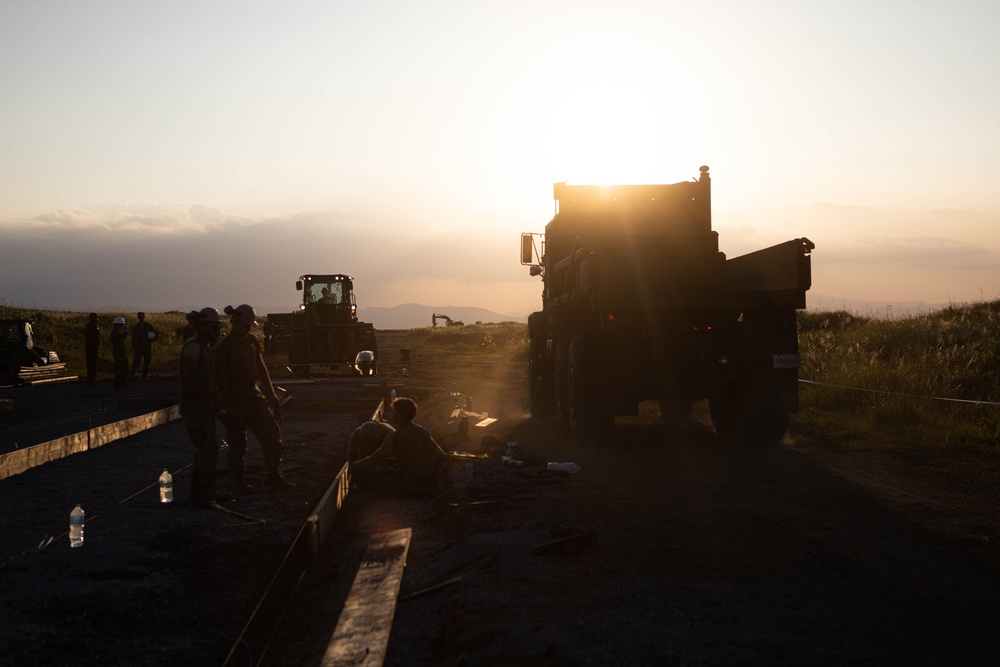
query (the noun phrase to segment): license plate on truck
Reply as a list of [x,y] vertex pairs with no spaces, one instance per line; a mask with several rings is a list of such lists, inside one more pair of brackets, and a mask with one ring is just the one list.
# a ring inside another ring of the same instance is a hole
[[800,368],[800,358],[798,354],[775,354],[773,357],[773,364],[774,368]]

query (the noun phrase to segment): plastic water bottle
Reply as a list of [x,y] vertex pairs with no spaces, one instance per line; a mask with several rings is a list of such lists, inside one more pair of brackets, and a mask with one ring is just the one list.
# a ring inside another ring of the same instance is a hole
[[84,535],[85,513],[80,504],[76,504],[70,515],[69,531],[70,547],[82,547],[84,540]]
[[390,405],[397,397],[397,393],[395,389],[392,389],[390,393]]
[[167,469],[164,469],[159,478],[159,483],[160,503],[171,503],[173,500],[172,476]]
[[547,465],[547,470],[554,471],[563,471],[573,475],[582,468],[573,462],[549,462]]

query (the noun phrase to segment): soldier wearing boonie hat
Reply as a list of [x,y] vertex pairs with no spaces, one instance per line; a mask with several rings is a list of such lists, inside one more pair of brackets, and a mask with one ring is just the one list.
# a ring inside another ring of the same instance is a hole
[[216,346],[217,378],[224,410],[222,420],[226,429],[229,448],[227,457],[230,474],[236,491],[245,494],[253,493],[256,489],[245,480],[245,460],[247,428],[253,432],[261,446],[268,471],[264,484],[274,490],[287,491],[295,486],[283,478],[278,469],[282,462],[283,444],[278,423],[280,416],[280,403],[270,379],[257,338],[251,334],[251,328],[257,325],[254,309],[248,303],[236,307],[226,306],[224,312],[231,317],[231,332]]

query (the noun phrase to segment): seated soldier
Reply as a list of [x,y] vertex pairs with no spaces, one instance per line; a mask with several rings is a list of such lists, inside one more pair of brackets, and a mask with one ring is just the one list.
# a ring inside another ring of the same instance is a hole
[[[425,428],[412,422],[417,410],[416,402],[408,398],[396,398],[392,404],[392,417],[397,429],[385,437],[379,447],[368,456],[355,461],[350,468],[352,476],[363,489],[370,489],[381,493],[408,497],[431,496],[437,494],[439,477],[449,457],[440,447]],[[395,464],[388,463],[391,456]]]
[[353,431],[347,453],[347,461],[352,464],[361,459],[368,457],[378,449],[387,435],[392,433],[396,430],[389,424],[385,422],[367,421]]

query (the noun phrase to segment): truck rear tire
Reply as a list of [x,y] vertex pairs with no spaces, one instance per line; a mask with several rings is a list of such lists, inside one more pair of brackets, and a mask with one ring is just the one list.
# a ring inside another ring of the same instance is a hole
[[602,403],[596,379],[591,372],[593,368],[588,358],[584,340],[580,338],[574,338],[569,345],[569,377],[567,383],[568,425],[570,434],[576,436],[601,433],[611,427],[613,418]]

